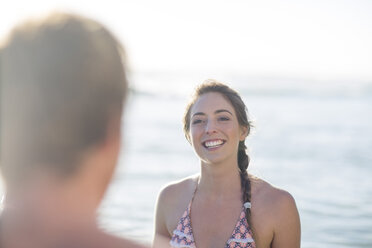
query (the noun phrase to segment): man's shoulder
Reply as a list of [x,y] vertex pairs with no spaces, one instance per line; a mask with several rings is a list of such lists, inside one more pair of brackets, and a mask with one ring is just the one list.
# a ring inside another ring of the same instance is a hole
[[110,248],[143,248],[150,247],[143,244],[139,243],[133,240],[132,240],[106,233],[98,229],[94,230],[85,230],[77,231],[69,240],[65,239],[66,242],[61,247],[79,248],[99,248],[103,247]]

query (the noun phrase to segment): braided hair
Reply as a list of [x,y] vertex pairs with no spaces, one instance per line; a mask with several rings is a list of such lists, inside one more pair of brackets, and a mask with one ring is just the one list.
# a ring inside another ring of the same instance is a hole
[[[237,115],[238,122],[241,127],[247,128],[247,136],[249,135],[252,124],[248,119],[247,110],[246,106],[238,93],[230,87],[215,80],[208,79],[196,88],[195,92],[192,99],[188,105],[187,105],[183,120],[183,128],[185,135],[186,139],[190,142],[190,119],[191,110],[193,106],[199,97],[204,94],[212,92],[220,93],[223,97],[231,103]],[[251,182],[248,176],[248,172],[247,171],[250,159],[246,152],[247,148],[245,144],[245,140],[239,142],[237,158],[238,158],[238,165],[240,173],[241,185],[243,193],[242,197],[243,203],[251,202]],[[251,218],[251,211],[250,207],[245,207],[245,214],[247,221],[253,233],[253,228]]]

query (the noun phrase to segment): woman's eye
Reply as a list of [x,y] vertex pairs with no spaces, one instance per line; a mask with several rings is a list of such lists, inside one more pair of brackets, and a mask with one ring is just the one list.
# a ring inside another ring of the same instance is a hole
[[194,120],[193,119],[192,124],[198,124],[202,122],[202,120],[198,119]]
[[221,121],[227,121],[231,119],[228,117],[219,117],[218,120]]

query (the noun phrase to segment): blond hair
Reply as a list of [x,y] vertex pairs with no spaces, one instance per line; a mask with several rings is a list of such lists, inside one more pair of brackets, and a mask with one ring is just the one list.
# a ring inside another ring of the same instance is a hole
[[127,84],[124,57],[124,50],[116,38],[104,26],[93,20],[73,14],[54,13],[44,19],[28,21],[13,29],[0,51],[1,99],[1,167],[3,175],[6,180],[20,180],[29,174],[32,170],[45,169],[54,171],[60,174],[68,175],[75,171],[79,157],[86,150],[102,141],[105,137],[109,117],[115,112],[120,114],[127,90]]

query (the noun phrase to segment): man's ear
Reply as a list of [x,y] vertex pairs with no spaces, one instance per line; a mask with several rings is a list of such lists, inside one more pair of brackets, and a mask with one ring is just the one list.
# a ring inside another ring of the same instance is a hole
[[106,135],[102,145],[103,145],[103,147],[107,149],[111,149],[113,146],[115,150],[115,147],[120,146],[121,136],[121,115],[117,114],[119,115],[112,115],[109,119],[106,132]]
[[118,162],[118,158],[120,153],[121,143],[121,131],[120,133],[121,120],[120,115],[113,115],[109,120],[107,127],[106,135],[103,141],[96,148],[93,152],[92,159],[93,159],[97,169],[96,172],[97,177],[96,180],[101,182],[102,188],[102,197],[108,186],[111,180]]

